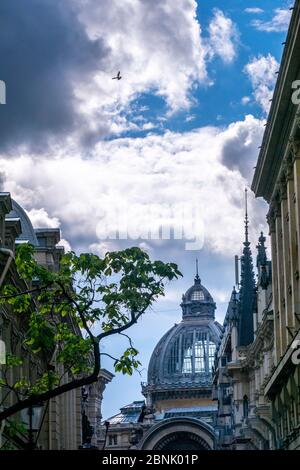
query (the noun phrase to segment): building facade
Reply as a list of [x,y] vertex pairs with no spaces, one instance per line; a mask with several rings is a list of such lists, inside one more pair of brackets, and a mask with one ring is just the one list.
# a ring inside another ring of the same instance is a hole
[[137,401],[120,409],[120,413],[108,419],[102,426],[103,447],[108,448],[123,449],[136,448],[141,449],[172,450],[189,449],[187,450],[215,449],[217,436],[215,430],[217,411],[217,405],[212,399],[212,371],[216,348],[219,342],[222,331],[221,325],[215,321],[215,302],[207,289],[203,286],[197,273],[192,287],[183,295],[181,304],[182,312],[182,321],[171,328],[160,340],[154,350],[151,357],[148,370],[148,382],[142,384],[142,392],[145,397],[146,401]]
[[[102,395],[106,384],[112,379],[113,375],[107,371],[102,370],[99,376],[99,381],[83,390],[76,389],[54,398],[45,403],[42,411],[43,417],[37,441],[37,447],[43,449],[75,449],[93,446],[97,446],[97,439],[96,430],[101,420],[101,407]],[[26,290],[18,276],[14,264],[15,246],[20,243],[31,243],[34,247],[36,260],[48,269],[54,271],[58,269],[61,257],[65,249],[59,245],[60,239],[60,230],[55,228],[34,229],[27,214],[19,204],[11,198],[9,193],[0,193],[0,286],[8,282],[20,287],[20,290]],[[22,319],[13,313],[8,305],[3,305],[0,311],[0,339],[5,345],[6,352],[23,357],[22,371],[16,367],[12,373],[11,382],[14,383],[22,372],[22,376],[29,377],[40,375],[46,370],[42,359],[36,356],[31,355],[23,340],[26,329]],[[1,431],[2,445],[6,444],[12,448],[24,448],[28,443],[22,437],[17,435],[13,440],[6,433],[6,428],[2,424]],[[9,394],[2,404],[3,408],[13,405],[15,397]],[[0,403],[7,391],[0,388]],[[68,381],[69,377],[66,373],[63,380]],[[17,415],[15,419],[21,421],[21,416]],[[0,364],[0,375],[2,371]]]
[[[300,238],[300,104],[295,98],[295,81],[300,79],[300,1],[296,0],[294,7],[274,95],[252,184],[256,197],[262,197],[270,205],[267,216],[271,246],[271,261],[267,259],[264,235],[259,238],[256,267],[258,278],[253,290],[253,280],[252,259],[247,236],[248,221],[246,217],[246,235],[241,263],[241,288],[237,291],[233,290],[224,324],[225,331],[216,355],[215,397],[218,401],[218,412],[219,448],[242,449],[273,449],[300,450],[300,256],[299,252]],[[248,292],[248,302],[244,302],[245,287]]]
[[271,240],[272,258],[272,280],[274,323],[274,366],[271,377],[265,385],[264,394],[271,401],[272,411],[272,420],[275,424],[278,447],[286,449],[300,449],[300,368],[299,364],[300,326],[300,256],[299,252],[300,240],[300,107],[295,95],[295,81],[300,79],[300,1],[296,0],[294,7],[272,103],[252,184],[252,189],[257,197],[262,197],[269,205],[268,220]]
[[216,352],[213,394],[218,403],[217,429],[218,433],[218,448],[236,450],[257,450],[276,449],[278,445],[275,428],[272,418],[272,405],[270,400],[265,394],[265,387],[271,377],[274,366],[274,333],[271,262],[267,257],[265,243],[266,239],[262,233],[258,240],[256,262],[257,282],[254,282],[255,276],[251,251],[248,239],[248,220],[246,215],[246,229],[243,253],[241,257],[241,275],[238,285],[238,290],[234,287],[231,296],[224,322],[224,330],[221,341]]

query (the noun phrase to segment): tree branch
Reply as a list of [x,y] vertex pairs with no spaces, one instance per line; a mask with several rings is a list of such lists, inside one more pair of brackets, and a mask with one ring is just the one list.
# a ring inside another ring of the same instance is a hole
[[129,342],[131,348],[133,348],[133,344],[132,340],[129,335],[125,334],[126,333],[119,332],[119,334],[127,338]]
[[111,355],[107,353],[100,353],[100,356],[104,355],[107,356],[116,361],[120,360],[119,359],[114,357]]
[[[72,298],[67,291],[62,283],[58,283],[58,284],[61,288],[65,296],[71,304],[73,304],[76,308],[79,316],[83,324],[84,328],[87,332],[92,341],[94,345],[95,343],[96,338],[95,337],[91,331],[83,314],[81,311],[81,309],[75,299]],[[89,308],[90,305],[88,304],[87,308]]]
[[31,294],[36,292],[40,292],[43,290],[47,289],[52,283],[51,284],[40,287],[32,288],[34,289],[29,289],[25,291],[19,292],[13,293],[15,294],[4,295],[0,296],[0,299],[6,300],[21,296]]
[[100,333],[97,337],[99,341],[104,338],[110,336],[114,334],[121,333],[129,328],[134,324],[138,322],[137,321],[146,310],[149,306],[151,301],[154,294],[154,292],[152,292],[152,293],[148,295],[148,304],[137,314],[134,313],[136,312],[131,312],[131,320],[127,323],[118,328],[113,329],[105,332]]
[[92,383],[97,382],[100,370],[100,359],[99,344],[94,342],[94,358],[95,360],[93,373],[89,376],[74,380],[66,384],[64,384],[46,392],[37,395],[33,395],[26,399],[22,400],[18,402],[6,409],[0,412],[0,422],[25,408],[27,408],[30,406],[35,405],[48,400],[62,394],[72,390]]

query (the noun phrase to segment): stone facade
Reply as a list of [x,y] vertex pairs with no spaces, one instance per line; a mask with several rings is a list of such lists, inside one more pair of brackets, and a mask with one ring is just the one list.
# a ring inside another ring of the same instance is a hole
[[268,220],[271,239],[273,309],[274,333],[274,367],[270,378],[265,385],[264,394],[271,401],[272,411],[272,421],[275,425],[277,446],[286,449],[300,449],[300,368],[295,349],[300,346],[300,256],[299,252],[300,240],[300,121],[299,117],[300,107],[292,98],[294,81],[299,80],[300,56],[300,1],[296,0],[294,7],[281,65],[258,161],[252,185],[252,189],[257,197],[263,197],[269,205]]
[[[44,404],[42,424],[37,441],[37,447],[44,449],[75,449],[93,446],[97,445],[96,429],[101,419],[101,407],[102,395],[106,385],[114,376],[103,369],[100,374],[98,383],[91,385],[85,392],[79,389],[71,391],[52,399],[48,403]],[[26,290],[17,275],[14,265],[14,251],[17,243],[30,243],[34,246],[36,260],[50,270],[57,270],[64,248],[58,245],[60,238],[60,229],[47,228],[34,230],[30,221],[24,210],[11,198],[9,193],[0,193],[0,281],[1,285],[7,281],[12,282],[20,287],[20,290]],[[0,318],[0,340],[4,342],[6,348],[6,352],[16,354],[22,357],[24,361],[22,373],[25,377],[43,373],[44,368],[43,361],[37,357],[33,357],[22,343],[25,327],[21,320],[7,306],[1,307]],[[14,447],[19,448],[26,447],[26,441],[19,440],[9,443]],[[9,406],[13,404],[13,396],[11,393],[2,406]],[[18,368],[14,368],[12,382],[18,379]],[[7,439],[4,428],[2,443]],[[63,380],[67,382],[69,378],[66,373]],[[1,393],[5,393],[0,391],[0,397],[2,401]],[[85,431],[89,428],[89,434]]]
[[256,299],[253,307],[253,339],[243,346],[239,345],[239,326],[241,318],[247,316],[247,311],[241,303],[240,292],[233,292],[224,324],[225,330],[216,360],[215,393],[219,403],[218,422],[220,448],[243,449],[273,449],[300,450],[300,274],[300,118],[300,106],[292,100],[294,80],[299,80],[300,60],[300,1],[296,0],[294,7],[277,82],[252,185],[256,197],[262,197],[269,204],[268,219],[271,243],[271,262],[267,260],[263,235],[259,239],[257,262],[258,281],[256,287]]
[[[272,419],[272,407],[269,398],[265,395],[264,390],[274,368],[274,336],[271,262],[267,258],[265,244],[265,237],[261,234],[257,248],[258,252],[256,265],[258,278],[253,299],[253,303],[248,311],[243,303],[243,289],[252,290],[253,286],[249,281],[252,277],[252,257],[251,252],[246,253],[249,258],[248,268],[250,272],[242,266],[245,262],[245,250],[241,259],[242,269],[240,288],[237,292],[234,286],[224,322],[224,333],[216,355],[214,383],[214,396],[218,403],[218,410],[217,429],[219,434],[218,441],[218,448],[235,450],[264,449],[276,449],[277,445],[275,429]],[[243,319],[247,314],[252,322],[253,337],[241,344],[240,332]]]

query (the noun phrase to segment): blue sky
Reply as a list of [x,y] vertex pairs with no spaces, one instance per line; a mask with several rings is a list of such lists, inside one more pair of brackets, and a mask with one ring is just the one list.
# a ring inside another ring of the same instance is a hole
[[[264,56],[271,52],[278,62],[282,53],[286,30],[268,34],[264,31],[260,31],[251,26],[252,21],[257,19],[268,23],[272,17],[272,13],[277,8],[287,8],[292,2],[279,0],[253,2],[265,11],[257,14],[245,12],[245,1],[228,0],[224,9],[224,2],[216,1],[198,2],[197,13],[197,19],[201,25],[204,37],[208,34],[207,30],[212,16],[212,9],[219,8],[237,25],[239,37],[238,44],[238,50],[236,58],[232,63],[225,65],[220,57],[213,60],[209,67],[210,76],[206,84],[195,85],[195,89],[191,91],[193,103],[189,109],[179,112],[172,116],[165,122],[156,122],[158,118],[167,113],[168,108],[165,100],[150,93],[143,93],[132,103],[135,113],[130,114],[131,119],[136,114],[141,115],[149,121],[157,123],[159,128],[154,131],[163,133],[165,129],[182,132],[202,126],[217,125],[225,126],[236,120],[242,119],[246,112],[250,112],[256,116],[264,117],[264,113],[258,104],[253,99],[246,108],[241,101],[244,96],[251,96],[252,90],[251,83],[247,74],[241,72],[251,56],[256,56],[260,54]],[[146,131],[142,133],[130,131],[124,135],[145,135]],[[138,110],[147,107],[141,114]],[[212,79],[214,84],[209,84]]]
[[[177,262],[184,278],[167,286],[165,295],[131,332],[142,362],[142,376],[124,377],[118,374],[107,387],[103,402],[103,416],[107,417],[117,412],[120,406],[140,397],[140,381],[146,379],[146,371],[152,350],[165,331],[181,319],[180,304],[182,294],[193,283],[195,259],[199,259],[200,277],[217,302],[217,319],[222,322],[234,280],[234,255],[241,253],[243,237],[244,187],[250,185],[272,93],[287,31],[290,2],[281,0],[227,1],[162,0],[158,2],[147,0],[65,0],[63,7],[58,0],[27,0],[25,9],[17,0],[1,0],[0,18],[5,18],[2,28],[0,79],[7,83],[7,104],[0,107],[0,185],[26,209],[35,227],[61,227],[64,245],[78,251],[93,251],[101,255],[106,251],[136,244],[147,250],[152,258]],[[151,240],[140,238],[120,241],[99,237],[99,230],[105,224],[111,233],[117,228],[116,211],[121,207],[130,214],[131,207],[137,207],[137,212],[129,217],[129,226],[150,227],[158,221],[144,216],[152,205],[173,211],[172,224],[180,224],[177,206],[181,203],[199,209],[199,231],[203,239],[201,247],[194,251],[186,250],[185,240]],[[265,217],[266,205],[249,194],[250,233],[253,253],[261,230],[266,231]],[[117,355],[127,345],[118,337],[104,344],[105,350]],[[119,69],[123,80],[111,80]],[[104,366],[112,371],[112,364],[105,360]],[[32,17],[39,27],[32,27]]]

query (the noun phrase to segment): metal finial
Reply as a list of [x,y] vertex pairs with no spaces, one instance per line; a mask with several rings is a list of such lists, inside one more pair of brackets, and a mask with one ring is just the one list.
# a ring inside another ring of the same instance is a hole
[[196,257],[196,271],[195,282],[198,282],[199,284],[200,280],[198,269],[198,260]]

